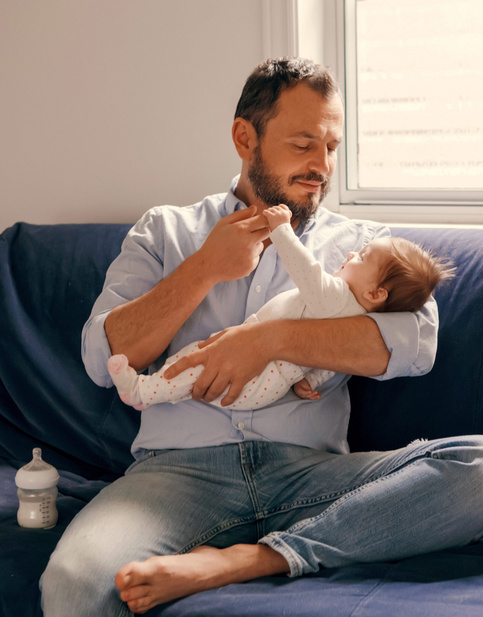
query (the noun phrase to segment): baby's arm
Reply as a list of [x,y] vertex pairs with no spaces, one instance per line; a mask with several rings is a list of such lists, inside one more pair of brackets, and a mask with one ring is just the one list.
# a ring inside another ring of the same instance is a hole
[[300,241],[294,232],[290,224],[291,213],[287,206],[282,204],[263,210],[271,231],[270,236],[287,271],[295,284],[298,288],[311,317],[321,318],[334,317],[345,307],[348,299],[349,290],[340,279],[334,277],[325,272],[322,265]]

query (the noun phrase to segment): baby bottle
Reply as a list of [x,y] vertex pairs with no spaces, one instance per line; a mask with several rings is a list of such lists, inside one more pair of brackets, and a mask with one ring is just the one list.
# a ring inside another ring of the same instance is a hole
[[54,527],[57,521],[58,515],[56,506],[57,486],[59,475],[55,468],[42,460],[40,448],[34,448],[32,461],[19,469],[16,474],[15,481],[18,488],[19,508],[17,514],[17,519],[20,526],[28,528],[47,529]]

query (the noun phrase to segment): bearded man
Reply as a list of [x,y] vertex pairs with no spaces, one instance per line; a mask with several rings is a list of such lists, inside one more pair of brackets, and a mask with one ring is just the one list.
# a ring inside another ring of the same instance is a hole
[[[297,58],[265,61],[248,77],[237,108],[232,133],[242,170],[227,193],[211,196],[184,208],[165,206],[148,211],[129,233],[118,256],[107,273],[105,285],[84,328],[82,352],[87,372],[100,387],[113,386],[106,365],[111,354],[124,353],[136,370],[157,371],[167,357],[193,341],[206,339],[201,348],[169,369],[165,378],[202,363],[205,368],[193,388],[192,399],[176,404],[155,404],[142,411],[140,429],[132,447],[135,463],[85,507],[67,528],[42,578],[44,617],[105,617],[141,614],[169,600],[226,584],[277,573],[298,576],[354,562],[395,559],[470,542],[483,533],[482,444],[481,437],[416,443],[395,452],[349,453],[347,438],[350,407],[347,382],[351,373],[382,379],[425,374],[434,363],[438,312],[433,298],[417,313],[377,313],[341,319],[269,321],[239,326],[273,296],[295,287],[270,242],[264,208],[283,203],[291,208],[294,232],[331,274],[350,251],[358,251],[372,239],[389,235],[388,229],[375,223],[351,220],[322,208],[337,163],[337,148],[343,138],[344,110],[339,90],[329,71],[307,60]],[[261,373],[267,362],[277,359],[335,372],[316,400],[301,400],[292,392],[266,408],[240,411],[230,408],[246,382]],[[226,391],[222,409],[209,403]]]

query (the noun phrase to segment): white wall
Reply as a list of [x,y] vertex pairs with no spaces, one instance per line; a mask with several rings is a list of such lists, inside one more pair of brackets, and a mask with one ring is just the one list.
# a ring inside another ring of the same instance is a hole
[[35,223],[104,222],[134,222],[147,208],[164,203],[187,205],[211,193],[225,191],[232,176],[239,172],[239,162],[231,141],[232,116],[243,84],[251,69],[263,58],[262,0],[41,0],[1,0],[0,11],[0,230],[19,220]]

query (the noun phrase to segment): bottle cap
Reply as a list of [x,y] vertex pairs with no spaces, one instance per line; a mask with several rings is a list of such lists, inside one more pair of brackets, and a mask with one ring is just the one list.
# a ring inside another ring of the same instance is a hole
[[18,470],[15,477],[15,482],[18,487],[24,489],[44,489],[53,487],[57,485],[59,479],[59,475],[55,467],[43,461],[40,448],[33,448],[33,458],[31,462],[25,465]]

